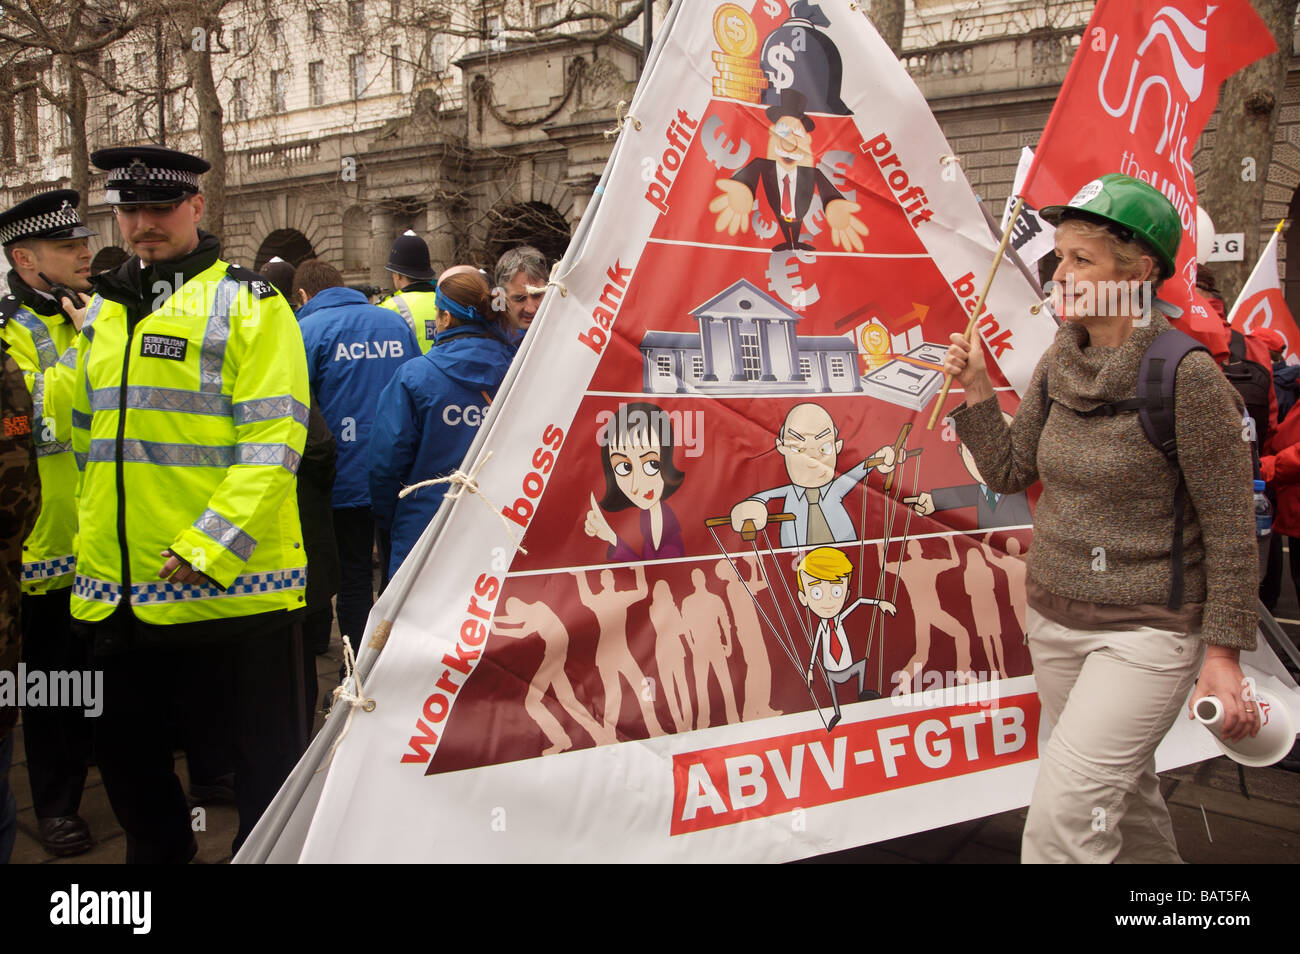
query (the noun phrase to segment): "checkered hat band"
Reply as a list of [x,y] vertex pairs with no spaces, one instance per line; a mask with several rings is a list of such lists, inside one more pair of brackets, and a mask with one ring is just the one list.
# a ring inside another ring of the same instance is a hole
[[131,166],[114,168],[108,178],[108,186],[119,188],[134,186],[138,187],[155,184],[182,185],[197,191],[199,187],[199,179],[197,173],[182,170],[148,167],[145,180],[138,180],[132,173]]
[[11,222],[0,227],[0,244],[7,244],[27,235],[39,235],[61,228],[73,227],[82,225],[77,209],[70,206]]

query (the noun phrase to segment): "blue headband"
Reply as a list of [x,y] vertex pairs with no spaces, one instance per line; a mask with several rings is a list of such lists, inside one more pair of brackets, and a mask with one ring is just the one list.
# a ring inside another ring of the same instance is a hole
[[436,290],[435,303],[438,310],[447,312],[462,322],[473,322],[487,324],[486,320],[476,307],[464,305],[451,299],[439,286]]

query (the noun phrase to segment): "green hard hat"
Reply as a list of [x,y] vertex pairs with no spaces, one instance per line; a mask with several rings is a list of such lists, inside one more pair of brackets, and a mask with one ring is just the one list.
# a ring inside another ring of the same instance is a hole
[[1151,185],[1125,175],[1112,173],[1093,180],[1082,187],[1067,205],[1046,207],[1040,211],[1040,216],[1056,226],[1064,219],[1075,218],[1094,221],[1113,227],[1124,240],[1139,240],[1154,252],[1160,263],[1164,279],[1176,272],[1176,260],[1183,233],[1182,224],[1177,210],[1169,200]]

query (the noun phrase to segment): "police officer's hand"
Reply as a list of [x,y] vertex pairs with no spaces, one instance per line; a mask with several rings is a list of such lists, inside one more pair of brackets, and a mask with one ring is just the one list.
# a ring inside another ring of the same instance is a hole
[[89,304],[88,299],[82,293],[77,293],[78,302],[66,297],[61,297],[60,302],[64,312],[72,321],[76,329],[80,332]]
[[170,582],[197,585],[203,585],[207,583],[207,578],[202,574],[196,571],[169,550],[162,550],[159,555],[167,559],[158,573],[159,578],[170,580]]

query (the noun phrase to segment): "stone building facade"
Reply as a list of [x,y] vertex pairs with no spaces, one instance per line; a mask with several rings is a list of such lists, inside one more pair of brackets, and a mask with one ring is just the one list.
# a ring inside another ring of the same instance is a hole
[[[315,254],[340,266],[349,282],[388,285],[383,266],[392,238],[409,228],[426,238],[439,266],[462,260],[489,266],[502,248],[530,240],[557,258],[588,204],[613,143],[604,133],[615,124],[617,105],[632,98],[642,58],[640,20],[596,41],[578,42],[546,25],[571,5],[518,0],[501,3],[440,3],[418,10],[402,6],[429,0],[350,0],[269,7],[249,0],[233,8],[220,40],[232,52],[216,78],[226,113],[228,191],[223,238],[229,259],[257,267],[276,254],[293,262]],[[903,62],[925,95],[975,190],[999,213],[1011,187],[1020,149],[1037,143],[1094,4],[1086,0],[908,0]],[[67,184],[68,162],[53,110],[38,105],[18,112],[40,128],[9,130],[40,147],[0,173],[0,201],[7,205],[33,192]],[[1280,121],[1267,183],[1261,233],[1291,212],[1300,184],[1300,62],[1295,60],[1280,101]],[[91,146],[157,138],[138,107],[127,124],[114,98],[93,90]],[[168,145],[197,148],[191,102],[184,90],[167,95]],[[100,230],[95,249],[121,244],[110,211],[94,200],[102,194],[102,176],[91,185],[90,221]],[[147,72],[152,45],[122,43],[109,50],[113,60]],[[1198,169],[1208,158],[1214,135],[1213,119],[1197,151]],[[626,0],[592,0],[614,16],[627,8]],[[669,3],[657,0],[654,25],[662,24]],[[1289,286],[1300,314],[1300,275]],[[1214,197],[1202,196],[1212,215]]]

